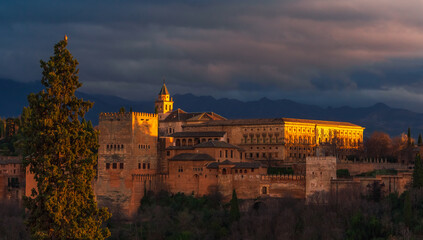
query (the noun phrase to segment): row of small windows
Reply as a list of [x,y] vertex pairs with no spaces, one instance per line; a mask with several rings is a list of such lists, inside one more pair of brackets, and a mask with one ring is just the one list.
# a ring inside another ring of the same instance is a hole
[[195,140],[191,139],[177,139],[176,142],[176,146],[190,146],[201,143],[209,141],[216,141],[220,140],[217,138],[213,138],[215,139],[210,138],[206,139],[207,138],[201,138],[201,140],[198,138],[193,139]]
[[[138,169],[150,169],[150,163],[141,163],[143,164],[139,163],[138,164]],[[118,169],[118,163],[106,163],[106,169],[110,169],[110,168],[114,169]],[[124,163],[119,163],[119,169],[124,169]]]
[[[271,150],[272,148],[273,147],[269,147],[267,148]],[[258,151],[260,148],[260,147],[256,147]],[[262,149],[266,149],[266,147],[262,147]],[[250,147],[251,151],[253,148],[254,147]],[[278,149],[278,147],[275,147],[275,149]]]
[[[110,169],[112,166],[112,169],[117,169],[118,165],[118,163],[111,163],[113,164],[109,163],[106,163],[106,169]],[[119,169],[124,169],[124,163],[119,163]]]
[[[307,151],[313,150],[314,152],[315,148],[316,147],[311,148],[307,148],[303,147],[305,148],[299,147],[298,146],[298,150],[309,150]],[[297,147],[291,147],[288,149],[293,150],[297,150]]]
[[121,145],[117,144],[107,144],[107,150],[115,149],[116,151],[116,149],[121,150],[119,149],[124,149],[124,145],[122,143]]
[[[278,153],[277,152],[275,153],[262,153],[262,157],[265,158],[269,157],[270,158],[274,157],[276,158],[278,157]],[[249,155],[249,158],[254,158],[252,157],[258,158],[260,157],[260,153],[245,153],[245,158],[248,158]]]
[[[263,130],[261,131],[266,131],[266,128],[261,128],[263,129],[260,128],[258,128],[255,130],[259,131]],[[253,128],[251,128],[250,131],[254,131],[255,129]],[[269,131],[272,131],[273,129],[274,128],[269,128]],[[244,131],[248,131],[247,127],[246,129],[245,127]],[[280,128],[275,128],[276,131],[280,130],[278,129]]]
[[147,145],[143,144],[145,145],[139,145],[138,148],[141,149],[150,149],[150,145]]
[[202,172],[203,170],[203,168],[193,168],[193,171],[198,171]]
[[243,138],[245,139],[241,139],[241,143],[246,143],[244,144],[253,143],[258,143],[256,144],[263,143],[270,143],[270,144],[274,143],[278,143],[282,141],[282,138]]
[[[230,158],[233,158],[234,154],[233,150],[230,150]],[[225,150],[225,158],[228,158],[228,150]],[[220,155],[221,159],[223,156],[223,152],[224,151],[220,150]]]
[[[236,169],[235,168],[235,173],[239,173],[239,174],[243,173],[247,173],[247,169],[238,169],[240,170]],[[251,172],[254,172],[254,168],[251,168]]]
[[143,164],[139,163],[138,164],[138,169],[142,169],[140,168],[145,169],[150,169],[150,163],[141,163]]
[[[303,154],[299,153],[298,156],[298,158],[306,158],[306,154]],[[295,153],[290,153],[290,157],[292,157],[296,158],[297,156],[297,154]],[[308,152],[308,156],[311,156],[310,152],[309,154]]]
[[310,133],[310,132],[314,133],[315,130],[313,129],[297,128],[290,128],[292,127],[288,128],[288,132],[292,132],[291,131],[295,132],[299,131],[297,132],[303,132],[303,133],[307,132]]

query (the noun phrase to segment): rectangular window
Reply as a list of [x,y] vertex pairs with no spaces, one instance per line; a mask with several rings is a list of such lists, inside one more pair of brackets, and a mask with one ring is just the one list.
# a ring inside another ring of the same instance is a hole
[[117,167],[117,163],[113,163],[113,169],[116,169]]
[[110,163],[106,163],[106,169],[110,169]]
[[225,157],[228,158],[228,150],[225,150]]
[[123,169],[124,167],[124,163],[120,163],[120,169]]
[[141,163],[138,163],[138,169],[141,169]]
[[150,163],[148,163],[147,166],[148,169],[150,169]]
[[233,150],[231,150],[231,158],[233,158]]
[[170,151],[167,151],[167,156],[170,156]]
[[147,164],[143,163],[143,169],[146,169],[146,165]]

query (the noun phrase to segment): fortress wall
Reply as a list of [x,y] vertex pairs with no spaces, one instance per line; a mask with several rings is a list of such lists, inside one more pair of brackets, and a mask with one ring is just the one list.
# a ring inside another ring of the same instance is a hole
[[237,193],[237,197],[241,199],[253,199],[259,197],[285,197],[304,198],[305,194],[305,180],[304,176],[284,176],[252,174],[247,174],[243,175],[239,174],[228,174],[226,175],[219,175],[218,180],[218,189],[226,200],[231,199],[233,189],[235,189]]
[[150,191],[157,192],[164,190],[169,190],[167,185],[169,176],[165,174],[132,174],[132,193],[128,209],[129,214],[132,214],[136,213],[141,205],[141,200],[144,196],[144,194]]
[[366,177],[356,177],[349,179],[335,179],[331,181],[331,191],[334,193],[345,191],[348,191],[348,194],[353,194],[351,193],[360,194],[367,194],[370,188],[375,182],[379,183],[383,194],[386,195],[397,192],[398,194],[402,194],[409,187],[412,182],[412,171],[408,172],[403,172],[396,175],[378,175],[374,178]]
[[407,170],[409,165],[405,165],[397,163],[377,163],[355,162],[353,163],[337,163],[337,169],[348,169],[351,176],[352,175],[356,175],[367,172],[370,172],[374,170],[389,169],[403,170]]

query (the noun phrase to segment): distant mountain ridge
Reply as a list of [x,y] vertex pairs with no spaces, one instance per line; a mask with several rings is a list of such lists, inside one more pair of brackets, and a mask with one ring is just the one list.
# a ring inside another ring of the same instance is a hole
[[[350,122],[362,126],[366,128],[365,133],[367,135],[374,131],[383,131],[388,133],[393,136],[407,131],[408,126],[412,129],[413,137],[417,139],[418,133],[423,133],[423,114],[397,108],[392,108],[382,103],[380,103],[367,107],[355,108],[347,106],[332,108],[325,108],[313,105],[303,104],[284,99],[280,100],[272,100],[265,98],[259,100],[246,102],[234,99],[216,99],[210,96],[196,96],[192,94],[177,94],[173,96],[175,104],[174,109],[179,108],[189,112],[212,111],[230,119],[245,118],[275,118],[280,117],[309,119]],[[27,105],[26,96],[32,92],[37,92],[42,89],[41,84],[36,82],[24,83],[4,79],[0,79],[0,117],[17,116],[21,113],[23,107]],[[98,122],[98,115],[102,112],[117,112],[122,105],[128,110],[132,107],[133,111],[146,112],[154,112],[154,98],[150,101],[130,101],[116,96],[89,94],[78,92],[78,96],[91,101],[95,103],[93,108],[85,117],[90,120],[96,125]]]

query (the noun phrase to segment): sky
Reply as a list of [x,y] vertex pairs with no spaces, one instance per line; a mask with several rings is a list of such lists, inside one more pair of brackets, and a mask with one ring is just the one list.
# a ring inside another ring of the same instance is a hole
[[265,97],[271,99],[286,99],[323,106],[367,106],[379,102],[423,113],[423,0],[400,1],[396,0],[275,0],[264,1],[240,0],[202,0],[180,1],[176,0],[98,1],[43,1],[6,1],[0,1],[0,78],[22,81],[37,81],[41,78],[40,59],[47,60],[53,53],[53,45],[68,34],[68,49],[79,62],[81,91],[89,93],[114,95],[132,100],[151,100],[156,97],[164,77],[171,94],[211,95],[217,98],[233,98],[248,101]]

